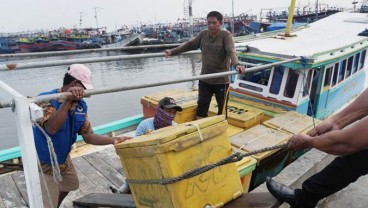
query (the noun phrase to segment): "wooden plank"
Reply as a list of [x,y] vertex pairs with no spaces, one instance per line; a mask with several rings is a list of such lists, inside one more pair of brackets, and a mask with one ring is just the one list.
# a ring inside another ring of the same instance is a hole
[[[272,208],[276,205],[276,204],[281,205],[281,203],[278,203],[277,199],[273,197],[270,193],[266,192],[261,192],[257,193],[249,193],[245,194],[238,198],[224,205],[223,208]],[[275,207],[279,207],[277,206],[275,206]]]
[[73,159],[73,163],[75,166],[75,167],[79,169],[80,173],[84,174],[89,180],[91,180],[100,191],[101,192],[106,192],[110,191],[110,186],[111,182],[108,180],[98,171],[88,162],[82,157],[78,157]]
[[11,176],[12,175],[6,175],[1,177],[0,178],[0,183],[2,187],[1,189],[0,187],[0,196],[2,199],[4,203],[5,207],[27,207],[27,206],[13,180]]
[[120,187],[121,186],[124,179],[122,175],[117,171],[105,162],[96,154],[89,154],[84,156],[83,156],[86,160],[87,161],[96,169],[107,179],[114,185],[118,187]]
[[105,189],[102,187],[95,184],[94,181],[91,180],[76,167],[76,169],[79,181],[79,187],[83,192],[85,195],[91,193],[108,193],[111,191],[106,189]]
[[21,172],[17,172],[11,175],[21,195],[25,201],[25,202],[29,207],[29,202],[28,198],[26,185],[24,173],[23,171],[19,171]]
[[69,193],[66,198],[65,198],[60,206],[60,208],[68,208],[73,207],[73,201],[86,195],[80,190],[82,189],[77,189],[77,190],[69,192]]
[[93,193],[81,198],[74,201],[74,205],[76,205],[84,207],[104,207],[123,208],[131,208],[136,207],[133,199],[132,195],[128,194],[111,194]]
[[123,168],[120,159],[121,158],[117,155],[114,147],[111,147],[97,152],[96,154],[103,160],[112,167],[116,170],[121,174],[124,176],[125,176],[124,171],[123,172],[124,166]]

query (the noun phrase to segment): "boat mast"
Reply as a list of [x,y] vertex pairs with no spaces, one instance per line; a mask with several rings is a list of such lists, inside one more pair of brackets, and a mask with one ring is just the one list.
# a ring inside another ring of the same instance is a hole
[[288,18],[287,25],[285,33],[285,37],[290,37],[291,27],[293,20],[294,11],[296,0],[291,0],[291,4],[289,10],[289,14]]
[[232,12],[231,27],[231,31],[234,36],[234,0],[232,0]]

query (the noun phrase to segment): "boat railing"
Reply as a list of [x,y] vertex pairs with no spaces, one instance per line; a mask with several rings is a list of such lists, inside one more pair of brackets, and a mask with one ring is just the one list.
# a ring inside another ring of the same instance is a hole
[[[33,137],[32,122],[42,118],[43,114],[43,110],[34,103],[36,103],[49,101],[53,99],[65,99],[66,97],[71,95],[71,93],[67,92],[50,95],[46,95],[29,98],[21,94],[0,80],[0,97],[10,96],[12,97],[10,101],[0,101],[0,108],[7,108],[11,107],[16,116],[16,124],[22,159],[29,203],[29,207],[42,207],[42,197],[38,172],[38,161],[34,141],[29,137]],[[85,92],[85,96],[95,95],[116,92],[166,85],[196,80],[214,78],[233,75],[237,74],[237,71],[230,71],[221,73],[201,75],[184,78],[168,81],[126,86],[108,87],[100,89],[88,90]],[[268,64],[258,66],[254,66],[247,69],[248,72],[272,67],[278,65],[301,60],[303,57],[296,57],[294,58],[288,59]],[[29,68],[36,67],[35,65],[42,66],[53,66],[60,64],[58,60],[52,63],[42,64],[43,63],[23,64]],[[126,57],[126,59],[165,56],[161,53],[159,54],[145,54]],[[85,61],[79,60],[79,63],[85,63],[96,62],[96,58]],[[75,63],[76,59],[71,62],[63,63],[61,64],[68,64]],[[196,54],[198,51],[188,53]],[[102,62],[102,60],[97,60],[97,62]]]

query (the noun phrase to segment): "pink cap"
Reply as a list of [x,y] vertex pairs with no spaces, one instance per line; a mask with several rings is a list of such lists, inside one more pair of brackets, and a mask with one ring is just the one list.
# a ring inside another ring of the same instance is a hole
[[72,76],[76,79],[80,81],[86,89],[93,89],[93,87],[91,83],[91,72],[89,68],[82,64],[72,64],[69,69],[68,74]]

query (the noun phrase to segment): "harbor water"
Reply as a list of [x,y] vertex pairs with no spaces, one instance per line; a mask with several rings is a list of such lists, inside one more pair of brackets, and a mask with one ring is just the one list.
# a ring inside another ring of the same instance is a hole
[[[106,87],[128,86],[134,84],[143,84],[170,80],[197,75],[199,75],[201,67],[200,55],[182,55],[173,57],[162,57],[142,59],[137,59],[109,62],[93,63],[85,64],[92,70],[92,82],[95,89]],[[146,94],[173,88],[184,89],[197,88],[197,81],[178,83],[179,84],[154,87],[99,95],[95,95],[85,99],[89,107],[88,114],[89,118],[93,126],[95,126],[122,119],[142,113],[142,106],[139,99]],[[64,75],[66,73],[68,66],[62,66],[42,68],[23,69],[8,71],[0,71],[0,80],[4,82],[20,93],[26,96],[36,96],[38,93],[61,87]],[[15,122],[15,116],[10,108],[0,109],[0,150],[14,147],[19,145]],[[56,56],[22,59],[14,61],[4,59],[0,59],[0,64],[15,62],[20,63],[26,63],[57,60],[62,60],[112,55],[124,55],[130,53],[122,52],[101,52],[99,53],[75,55]],[[10,96],[2,97],[0,93],[0,100],[11,100]]]

